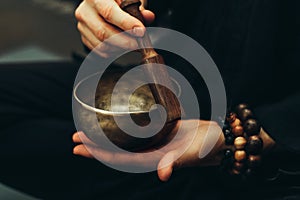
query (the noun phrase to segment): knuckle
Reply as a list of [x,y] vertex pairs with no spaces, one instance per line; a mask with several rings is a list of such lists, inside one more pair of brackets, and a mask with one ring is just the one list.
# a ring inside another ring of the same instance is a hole
[[105,29],[100,29],[96,31],[96,36],[100,41],[104,41],[106,38],[106,33]]
[[75,17],[78,21],[82,21],[83,20],[80,8],[80,5],[75,11]]

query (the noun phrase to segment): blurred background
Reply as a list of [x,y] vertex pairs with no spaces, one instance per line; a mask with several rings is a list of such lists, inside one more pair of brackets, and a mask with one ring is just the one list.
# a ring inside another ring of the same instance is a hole
[[[74,10],[80,1],[72,0],[1,0],[0,7],[0,22],[1,26],[0,31],[0,66],[5,63],[44,62],[68,61],[72,59],[72,53],[84,54],[84,50],[80,38],[79,34],[76,29],[76,21],[74,17]],[[0,200],[29,200],[34,198],[19,192],[2,184],[0,179]]]
[[73,0],[19,0],[1,0],[0,13],[1,17],[0,18],[1,29],[0,34],[0,63],[9,62],[21,62],[44,61],[55,61],[70,60],[72,52],[83,52],[83,47],[80,41],[80,36],[76,29],[76,22],[74,16],[74,11],[79,1]]

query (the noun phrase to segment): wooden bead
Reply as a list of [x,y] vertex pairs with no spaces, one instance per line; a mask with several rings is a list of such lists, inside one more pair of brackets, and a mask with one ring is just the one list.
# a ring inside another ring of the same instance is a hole
[[254,116],[252,111],[250,109],[246,108],[242,110],[238,113],[237,114],[239,118],[242,122],[244,122],[249,119],[252,118],[254,117],[252,116]]
[[225,138],[225,144],[228,145],[233,145],[234,143],[234,137],[232,134],[226,137]]
[[245,103],[242,103],[240,104],[235,107],[235,111],[238,112],[246,108],[249,108],[249,105]]
[[253,119],[249,119],[245,121],[243,128],[244,128],[244,133],[245,131],[247,135],[250,136],[259,134],[260,130],[260,125],[257,120]]
[[233,128],[237,126],[241,125],[241,121],[237,118],[229,125]]
[[232,150],[228,149],[226,149],[224,153],[224,157],[225,159],[230,158],[234,155],[233,154]]
[[236,150],[234,156],[235,160],[239,162],[240,162],[246,159],[247,155],[245,151],[243,150]]
[[232,130],[232,132],[236,137],[241,136],[242,136],[244,132],[243,127],[241,125],[237,125],[239,126],[235,126]]
[[231,128],[229,124],[225,123],[222,128],[223,132],[225,132],[225,130],[230,130],[230,128]]
[[262,139],[258,136],[257,135],[253,135],[248,138],[248,143],[247,141],[246,149],[249,154],[256,155],[260,153],[262,151],[263,147],[263,143]]
[[230,130],[226,129],[224,130],[223,131],[225,137],[226,137],[232,134]]
[[250,107],[248,106],[250,105],[246,104],[242,103],[244,104],[240,104],[235,107],[236,114],[237,113],[238,113],[242,111],[242,110]]
[[240,104],[236,106],[234,110],[234,111],[237,115],[237,117],[241,120],[240,118],[241,114],[244,109],[248,109],[249,108],[248,104]]
[[227,120],[230,124],[236,120],[236,114],[232,112],[231,113],[230,112],[226,118]]
[[244,166],[245,166],[244,163],[240,162],[234,162],[233,167],[235,169],[239,171],[243,170]]
[[237,137],[234,141],[234,144],[235,148],[239,150],[244,149],[245,145],[246,145],[247,141],[245,138],[240,136],[241,137]]
[[254,168],[258,167],[261,163],[261,156],[259,155],[249,155],[248,158],[248,165],[250,168]]

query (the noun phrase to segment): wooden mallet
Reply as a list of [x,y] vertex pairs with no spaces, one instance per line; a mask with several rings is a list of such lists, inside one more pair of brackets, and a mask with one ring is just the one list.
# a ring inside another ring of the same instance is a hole
[[[151,91],[156,103],[163,105],[167,112],[167,122],[173,122],[181,118],[181,108],[178,100],[175,94],[173,94],[171,90],[167,88],[173,89],[172,82],[169,75],[163,59],[152,47],[152,44],[149,36],[146,31],[143,37],[136,37],[136,39],[143,59],[141,63],[148,64],[142,69],[149,80],[155,84],[149,84]],[[138,19],[143,23],[145,22],[139,8],[142,3],[138,0],[125,0],[121,3],[120,7],[125,11],[131,15]],[[163,64],[159,66],[154,64]],[[158,84],[155,83],[162,83]]]

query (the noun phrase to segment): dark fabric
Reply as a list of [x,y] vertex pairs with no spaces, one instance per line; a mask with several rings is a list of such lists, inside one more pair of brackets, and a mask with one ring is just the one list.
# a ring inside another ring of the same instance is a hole
[[[71,136],[75,129],[72,118],[71,107],[72,88],[79,63],[43,63],[16,65],[0,65],[0,116],[1,120],[0,139],[0,181],[15,188],[43,199],[206,199],[274,199],[299,198],[299,175],[277,171],[277,166],[281,167],[283,163],[287,163],[288,169],[293,172],[299,170],[296,165],[299,161],[299,134],[298,130],[299,108],[298,60],[299,42],[299,1],[263,0],[229,0],[167,1],[149,0],[149,6],[158,14],[156,24],[176,29],[185,33],[197,40],[210,54],[221,71],[226,87],[229,107],[241,102],[246,102],[253,106],[266,131],[286,150],[290,151],[289,156],[284,152],[270,156],[264,161],[272,167],[267,166],[264,176],[279,174],[275,181],[264,180],[240,183],[238,180],[222,178],[216,168],[191,168],[175,171],[170,181],[166,183],[159,182],[155,172],[143,174],[131,174],[115,171],[94,160],[73,156]],[[201,97],[206,86],[187,66],[183,71],[187,74],[193,85],[199,92]],[[166,54],[165,60],[178,69],[185,63],[177,59],[169,59],[173,56]],[[209,107],[209,99],[199,100],[203,107]],[[203,118],[209,117],[209,108],[203,108]]]
[[[219,199],[220,194],[214,192],[214,188],[207,187],[206,185],[220,185],[215,169],[184,169],[179,173],[175,172],[171,181],[167,183],[163,183],[158,180],[156,172],[143,174],[132,174],[120,172],[109,168],[97,161],[72,155],[72,145],[71,137],[75,130],[71,110],[71,99],[73,84],[79,64],[75,63],[31,63],[29,64],[20,64],[0,65],[0,78],[1,82],[0,89],[1,128],[0,153],[1,162],[0,167],[0,182],[21,191],[43,199],[146,199],[160,199],[173,197],[178,199],[193,198]],[[207,188],[203,192],[198,193],[199,187]]]
[[[202,0],[186,2],[178,1],[166,2],[171,5],[159,7],[160,1],[150,1],[150,10],[152,5],[154,11],[158,12],[156,24],[164,26],[164,20],[170,23],[165,26],[181,31],[199,42],[209,53],[219,68],[226,87],[229,107],[245,102],[255,108],[257,117],[261,120],[263,127],[276,141],[287,149],[299,153],[300,151],[300,136],[297,124],[300,114],[299,97],[300,87],[298,83],[299,75],[299,58],[300,18],[299,14],[300,2],[292,0],[283,1],[277,0],[233,0],[229,1],[217,0]],[[198,89],[206,92],[204,83],[199,82],[199,78],[189,77]],[[183,64],[178,64],[178,68],[183,68]],[[203,104],[204,112],[210,112],[205,110],[205,104]]]

